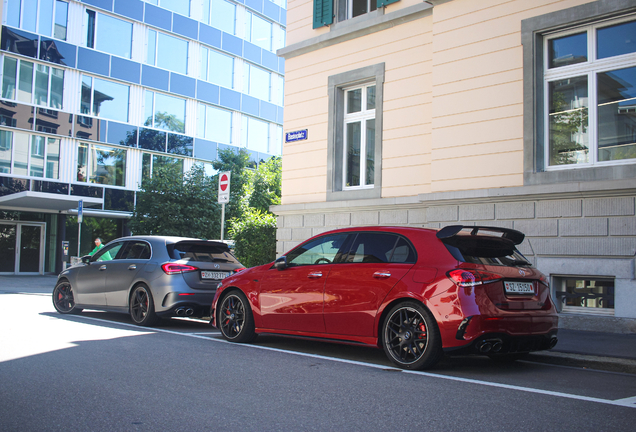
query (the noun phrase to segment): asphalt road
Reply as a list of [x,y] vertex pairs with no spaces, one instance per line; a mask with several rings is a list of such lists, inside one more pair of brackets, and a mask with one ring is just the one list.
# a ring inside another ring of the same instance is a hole
[[217,430],[263,431],[314,430],[520,431],[524,430],[595,431],[632,430],[636,417],[636,375],[614,373],[525,362],[501,365],[481,357],[464,357],[444,361],[428,372],[405,372],[394,368],[380,350],[274,337],[261,337],[252,345],[227,344],[207,323],[174,319],[153,330],[134,326],[127,316],[89,311],[76,316],[60,315],[54,311],[49,294],[0,294],[0,424],[1,431],[22,431]]

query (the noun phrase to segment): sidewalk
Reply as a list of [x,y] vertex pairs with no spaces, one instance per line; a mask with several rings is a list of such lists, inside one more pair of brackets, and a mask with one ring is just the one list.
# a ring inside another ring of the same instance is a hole
[[[537,362],[625,373],[636,374],[636,334],[623,334],[563,329],[560,329],[558,335],[559,342],[552,350],[531,353],[528,360]],[[57,275],[46,275],[42,276],[0,276],[0,294],[11,293],[46,294],[51,294],[57,279]]]

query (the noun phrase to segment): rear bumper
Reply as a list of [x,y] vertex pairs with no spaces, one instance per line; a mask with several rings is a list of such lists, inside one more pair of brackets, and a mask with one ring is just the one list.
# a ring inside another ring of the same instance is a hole
[[479,353],[483,354],[494,353],[505,353],[528,352],[550,349],[556,345],[558,329],[558,316],[553,311],[519,315],[513,314],[494,316],[486,316],[478,315],[467,317],[457,328],[454,341],[444,348],[445,352],[461,354],[468,353]]
[[468,344],[458,347],[444,348],[445,353],[451,355],[480,354],[500,354],[523,353],[552,349],[558,342],[557,336],[558,330],[556,329],[546,334],[540,335],[533,335],[513,336],[503,333],[485,333]]
[[185,293],[171,292],[166,295],[162,302],[162,310],[156,312],[158,316],[166,318],[168,317],[181,316],[206,317],[210,315],[210,306],[214,298],[215,291],[207,291],[203,293]]

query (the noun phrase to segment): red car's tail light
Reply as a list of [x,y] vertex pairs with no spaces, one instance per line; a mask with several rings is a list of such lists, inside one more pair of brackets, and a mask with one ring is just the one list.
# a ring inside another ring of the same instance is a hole
[[463,269],[458,269],[447,272],[447,275],[455,284],[461,287],[470,287],[494,282],[498,280],[503,279],[500,275],[493,273],[482,271]]
[[161,267],[163,271],[167,274],[171,275],[173,274],[189,272],[198,270],[198,268],[190,265],[175,263],[164,263]]
[[240,268],[235,269],[234,268],[233,273],[237,273],[246,269],[247,268],[242,267]]

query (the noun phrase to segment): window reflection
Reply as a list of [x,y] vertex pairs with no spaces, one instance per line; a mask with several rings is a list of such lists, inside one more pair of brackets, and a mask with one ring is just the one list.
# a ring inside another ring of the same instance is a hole
[[596,55],[599,59],[621,55],[636,52],[636,21],[624,23],[598,29],[597,34],[597,46]]
[[266,101],[270,101],[271,74],[268,72],[251,64],[246,62],[244,65],[244,92],[252,96]]
[[185,133],[185,99],[175,97],[153,92],[146,90],[145,105],[145,120],[144,125],[164,130],[176,132]]
[[146,63],[175,72],[183,74],[187,74],[188,42],[185,40],[152,30],[148,30],[147,37],[147,54]]
[[76,181],[118,186],[125,186],[125,179],[126,157],[127,150],[118,148],[95,145],[95,144],[80,143],[78,149],[77,174]]
[[60,140],[55,138],[19,132],[4,131],[0,131],[0,173],[55,179],[59,179],[59,166]]
[[14,27],[41,34],[47,36],[52,36],[58,39],[66,40],[66,34],[68,10],[68,2],[61,0],[11,0],[6,2],[7,18],[7,24]]
[[87,9],[85,17],[86,39],[86,46],[89,48],[94,48],[98,50],[122,57],[131,58],[132,36],[132,23]]
[[549,165],[556,165],[589,163],[588,125],[588,99],[587,76],[582,76],[556,81],[549,83]]
[[272,49],[272,23],[249,11],[246,11],[245,26],[245,39],[254,44],[264,49],[271,51]]
[[190,0],[145,0],[146,2],[169,10],[180,14],[186,16],[190,16]]
[[628,159],[636,158],[636,67],[633,67],[597,74],[598,102],[598,161],[604,161]]
[[220,53],[214,50],[203,47],[201,49],[201,79],[222,86],[229,88],[233,88],[234,58]]
[[150,179],[159,169],[166,168],[173,168],[177,170],[181,173],[183,173],[183,159],[174,157],[164,156],[147,153],[142,153],[142,183],[144,179]]
[[82,77],[81,100],[81,105],[80,109],[81,113],[125,122],[129,121],[128,120],[129,94],[130,90],[129,86],[84,75]]
[[5,57],[3,67],[2,90],[2,97],[19,101],[58,109],[62,108],[63,100],[64,70],[30,62],[20,59]]
[[559,67],[588,61],[587,60],[587,32],[576,34],[549,40],[548,44],[549,68]]
[[235,35],[236,7],[237,6],[232,3],[225,0],[211,0],[207,1],[203,0],[203,21],[208,24],[229,34]]
[[219,143],[231,144],[232,116],[231,112],[203,104],[198,104],[198,115],[197,136],[209,140]]
[[269,153],[269,124],[266,122],[252,118],[253,117],[243,116],[242,121],[242,143],[247,149],[265,153]]

